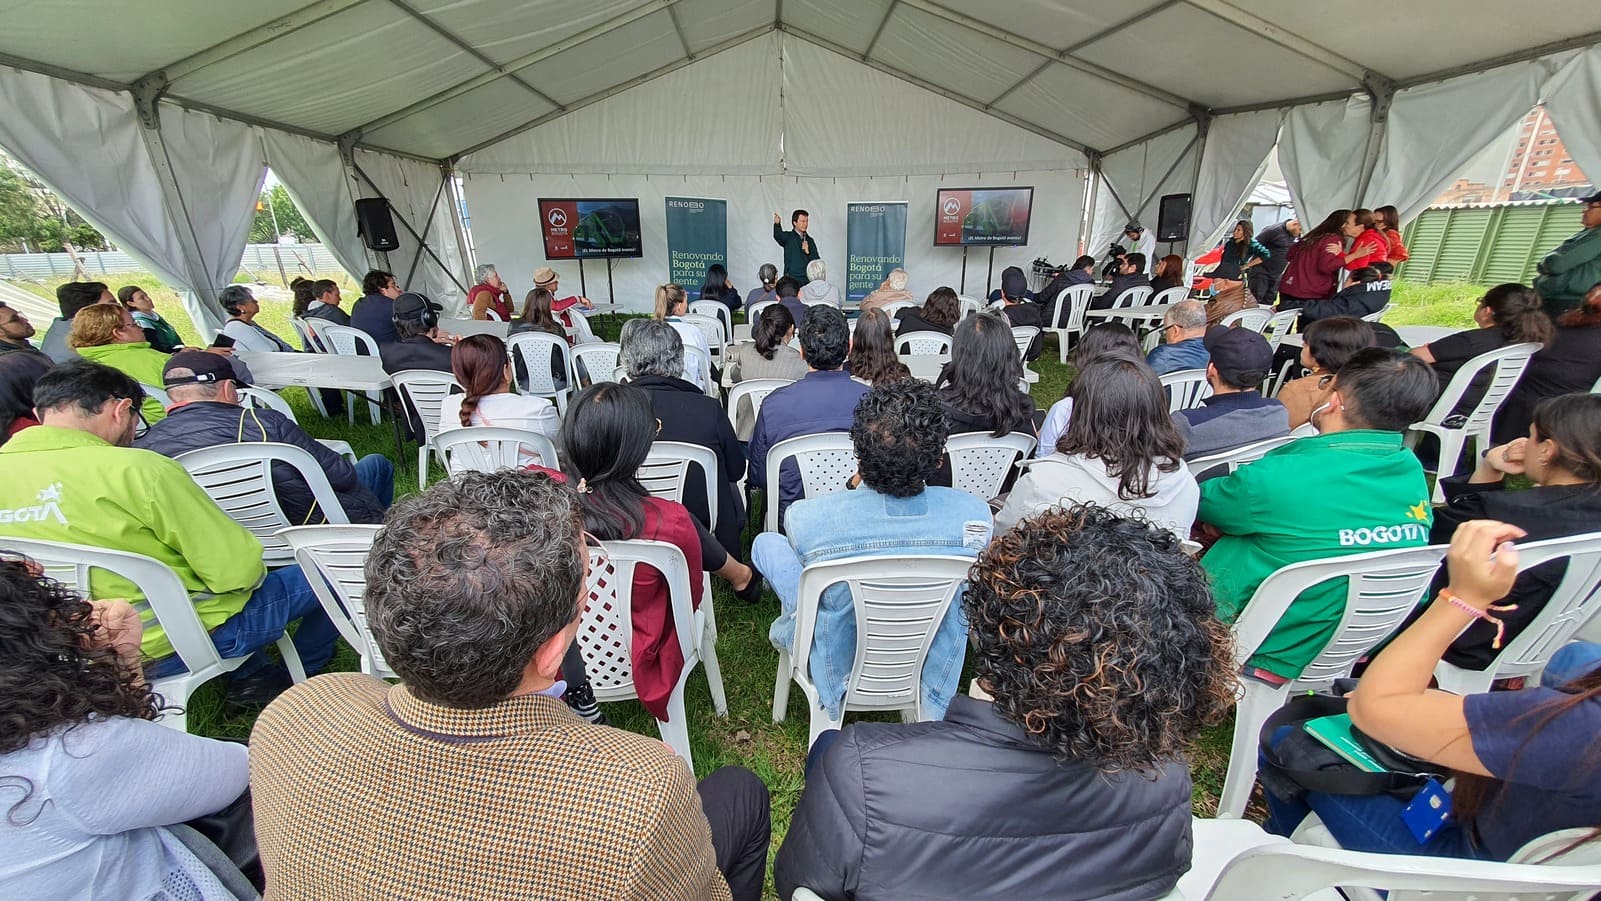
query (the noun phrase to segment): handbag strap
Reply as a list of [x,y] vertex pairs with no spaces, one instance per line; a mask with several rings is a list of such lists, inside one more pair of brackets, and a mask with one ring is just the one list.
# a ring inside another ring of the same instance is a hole
[[1330,770],[1299,769],[1286,766],[1272,743],[1273,736],[1285,726],[1300,727],[1309,720],[1346,713],[1348,700],[1326,695],[1309,694],[1295,697],[1266,720],[1259,734],[1259,748],[1265,768],[1270,767],[1306,790],[1333,795],[1377,795],[1420,787],[1424,780],[1415,774],[1394,772],[1372,773],[1359,770],[1353,765]]

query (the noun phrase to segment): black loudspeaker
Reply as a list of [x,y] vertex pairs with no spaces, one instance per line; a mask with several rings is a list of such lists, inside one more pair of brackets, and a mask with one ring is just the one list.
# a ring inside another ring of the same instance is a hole
[[372,250],[385,252],[397,249],[399,244],[395,227],[387,200],[383,198],[358,199],[355,204],[358,223],[358,234],[364,238],[366,247]]
[[1166,242],[1188,241],[1188,221],[1191,210],[1191,195],[1186,193],[1165,195],[1161,198],[1155,237],[1157,241]]

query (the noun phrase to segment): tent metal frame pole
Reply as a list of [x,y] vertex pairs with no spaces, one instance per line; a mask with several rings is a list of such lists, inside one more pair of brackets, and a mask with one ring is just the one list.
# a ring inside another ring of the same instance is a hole
[[254,48],[288,35],[366,2],[366,0],[319,0],[244,32],[236,34],[196,53],[162,66],[142,76],[146,78],[160,74],[169,84],[217,63],[225,61]]
[[883,16],[875,29],[866,49],[860,55],[860,59],[864,61],[870,57],[898,4],[900,0],[891,0],[887,7]]
[[[1211,123],[1211,116],[1197,117],[1197,132],[1196,141],[1200,143],[1197,149],[1190,193],[1191,197],[1189,218],[1185,224],[1184,256],[1188,256],[1188,247],[1194,235],[1194,223],[1196,211],[1195,194],[1199,186],[1199,179],[1204,163]],[[1170,254],[1174,242],[1168,242]],[[1157,224],[1160,225],[1160,210]]]
[[440,168],[446,181],[452,220],[461,252],[464,279],[470,280],[477,264],[476,253],[467,233],[463,216],[465,201],[461,188],[457,183],[457,176],[454,168],[447,164],[442,163]]
[[[419,240],[423,247],[427,248],[427,237],[431,232],[436,219],[440,200],[445,194],[446,184],[441,171],[441,181],[430,208],[430,214],[425,224]],[[410,285],[423,254],[417,253],[414,257],[407,274],[405,284]],[[430,255],[443,267],[442,261],[430,251]],[[458,287],[462,286],[458,280]]]
[[[485,54],[428,16],[420,12],[403,0],[384,0],[390,5],[405,13],[410,18],[426,27],[488,67],[495,68],[498,64]],[[560,109],[561,104],[519,75],[511,73],[507,77],[532,93],[543,102]]]
[[1359,82],[1376,73],[1364,66],[1312,41],[1277,26],[1224,0],[1184,0],[1188,5],[1310,60]]
[[1365,148],[1359,176],[1352,199],[1352,208],[1360,207],[1372,180],[1387,131],[1388,118],[1395,92],[1393,85],[1380,83],[1369,85],[1369,92],[1372,97],[1369,133]]
[[[452,271],[450,267],[436,254],[426,241],[405,218],[396,211],[385,194],[355,160],[352,154],[349,164],[356,174],[367,183],[371,190],[380,198],[384,199],[395,217],[412,237],[418,241],[421,252],[426,252],[461,291],[465,294],[467,289]],[[430,225],[437,209],[437,194],[434,209],[430,211]],[[415,271],[416,262],[414,258],[412,270]]]
[[1094,211],[1098,200],[1098,194],[1102,176],[1100,170],[1100,159],[1098,155],[1091,159],[1087,175],[1084,197],[1084,208],[1080,216],[1077,246],[1078,252],[1074,256],[1083,255],[1088,249],[1090,239],[1094,236],[1090,233],[1093,226]]
[[1155,183],[1150,193],[1146,195],[1140,204],[1139,209],[1144,209],[1155,199],[1159,196],[1163,184],[1169,179],[1192,149],[1196,147],[1198,142],[1202,140],[1202,129],[1199,122],[1194,122],[1197,128],[1197,132],[1184,147],[1164,173]]

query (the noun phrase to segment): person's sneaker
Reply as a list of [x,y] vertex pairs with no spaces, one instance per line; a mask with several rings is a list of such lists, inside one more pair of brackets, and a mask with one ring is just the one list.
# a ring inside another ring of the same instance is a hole
[[256,673],[244,678],[232,678],[228,682],[224,704],[224,713],[230,717],[258,710],[268,704],[292,685],[292,680],[286,668],[280,665],[268,666]]

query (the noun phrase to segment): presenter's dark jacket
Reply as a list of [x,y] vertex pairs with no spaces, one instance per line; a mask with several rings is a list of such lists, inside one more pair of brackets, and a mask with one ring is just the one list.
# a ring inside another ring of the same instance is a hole
[[[784,231],[779,223],[773,223],[773,238],[784,250],[783,273],[795,279],[803,286],[808,282],[806,267],[809,262],[820,258],[815,238],[808,233],[804,236],[792,230]],[[806,250],[802,249],[803,241],[806,245]]]

